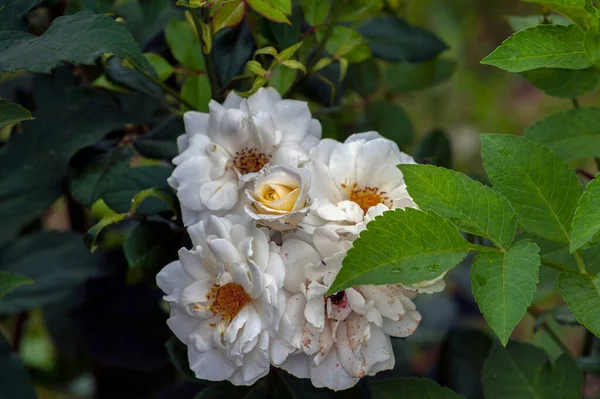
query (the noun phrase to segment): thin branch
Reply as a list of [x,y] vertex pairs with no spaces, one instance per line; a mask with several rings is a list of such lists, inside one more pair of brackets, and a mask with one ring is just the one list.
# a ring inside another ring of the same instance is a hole
[[[576,172],[577,173],[581,175],[590,180],[592,180],[596,177],[595,176],[588,172],[582,169],[577,169]],[[600,171],[600,164],[598,167]]]
[[546,267],[554,269],[558,271],[572,271],[574,270],[566,266],[550,260],[548,259],[542,258],[541,261],[541,265],[545,266]]
[[576,250],[573,254],[577,263],[580,274],[581,273],[585,275],[587,275],[587,273],[584,261],[582,257],[581,252],[580,250]]
[[211,50],[208,54],[204,52],[204,48],[208,47],[204,40],[202,25],[208,25],[211,30],[210,8],[201,8],[201,14],[202,20],[200,21],[194,11],[190,10],[193,18],[192,18],[200,43],[207,75],[209,79],[211,91],[211,98],[219,101],[222,93],[221,85],[218,77],[216,73],[216,70],[212,56],[212,42],[210,46]]
[[[564,341],[560,337],[559,335],[547,321],[544,321],[540,328],[544,330],[566,354],[572,357],[573,355],[571,351]],[[534,319],[534,320],[538,318],[541,313],[536,309],[532,307],[528,307],[527,311]]]

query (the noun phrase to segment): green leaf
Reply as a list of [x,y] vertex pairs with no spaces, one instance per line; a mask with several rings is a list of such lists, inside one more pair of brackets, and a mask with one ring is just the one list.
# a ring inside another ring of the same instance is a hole
[[583,195],[580,200],[573,219],[573,229],[571,235],[571,241],[570,250],[573,252],[587,244],[597,244],[600,239],[600,175],[599,175],[587,185],[586,191]]
[[149,61],[153,68],[156,72],[157,76],[160,81],[164,81],[168,79],[173,73],[174,69],[163,57],[158,54],[154,53],[144,53],[144,55],[148,61]]
[[[337,58],[345,57],[351,62],[360,62],[365,60],[370,57],[371,52],[362,35],[354,29],[340,25],[336,25],[333,30],[332,34],[326,44],[326,49],[328,53]],[[323,40],[326,28],[321,28],[317,30],[317,37],[319,41]]]
[[65,62],[76,64],[92,65],[103,53],[112,53],[129,60],[137,67],[152,74],[152,68],[125,27],[108,16],[95,14],[87,12],[81,12],[74,15],[60,17],[54,20],[51,26],[43,35],[38,37],[21,31],[12,31],[0,32],[0,72],[14,72],[20,69],[25,69],[32,72],[47,73],[57,66]]
[[542,145],[519,136],[495,134],[486,134],[481,136],[484,167],[494,188],[504,195],[511,203],[519,218],[519,222],[525,230],[551,240],[568,243],[570,239],[571,223],[576,206],[582,191],[581,186],[575,173],[554,153]]
[[269,31],[276,40],[279,48],[284,49],[290,48],[300,42],[301,29],[303,22],[301,13],[299,8],[294,8],[292,13],[289,19],[290,19],[291,24],[284,24],[266,20]]
[[600,57],[600,33],[597,27],[589,29],[585,32],[584,47],[588,57],[592,62],[596,62]]
[[181,116],[172,116],[159,124],[143,135],[136,138],[133,144],[136,150],[146,157],[170,160],[178,155],[176,140],[178,136],[182,135],[185,129]]
[[[210,83],[206,74],[194,75],[188,77],[182,85],[181,94],[182,97],[196,107],[196,110],[204,112],[208,112],[208,105],[211,99],[211,92]],[[184,110],[188,110],[186,106],[182,106]]]
[[161,201],[170,208],[172,212],[177,215],[179,214],[179,207],[176,195],[170,188],[160,187],[153,187],[151,188],[142,190],[136,194],[133,198],[131,202],[131,206],[129,212],[132,215],[137,213],[139,209],[142,205],[148,198],[152,198],[157,199]]
[[255,11],[271,21],[285,23],[291,23],[287,17],[287,15],[291,14],[291,0],[247,0],[248,5]]
[[594,108],[576,108],[555,113],[537,122],[526,130],[525,136],[548,147],[565,161],[577,160],[587,158],[600,157],[600,108],[592,107]]
[[243,20],[246,12],[245,3],[240,0],[234,0],[226,3],[218,4],[215,12],[212,18],[213,31],[215,33],[224,28],[236,26]]
[[25,30],[27,25],[23,23],[22,18],[31,8],[35,6],[38,0],[4,0],[4,4],[0,8],[0,31],[17,30]]
[[128,217],[128,213],[117,213],[110,215],[103,218],[86,232],[83,238],[84,244],[93,252],[97,249],[99,245],[97,243],[104,229],[114,224],[116,224],[124,220]]
[[5,398],[36,399],[37,395],[31,378],[26,368],[19,358],[18,354],[13,352],[9,344],[2,334],[0,334],[0,397]]
[[10,291],[22,285],[27,284],[32,284],[33,282],[32,280],[26,277],[16,274],[3,271],[0,270],[0,298]]
[[383,101],[375,101],[369,103],[366,108],[366,114],[370,127],[380,133],[384,136],[394,141],[399,145],[406,145],[411,143],[414,139],[414,129],[409,117],[404,110],[395,104]]
[[325,21],[330,12],[331,4],[329,1],[315,0],[300,0],[300,6],[304,15],[306,22],[310,25],[314,26],[318,26],[322,25]]
[[588,58],[584,45],[584,33],[575,25],[564,26],[560,25],[539,25],[516,33],[505,41],[489,55],[482,60],[482,64],[491,65],[510,72],[520,72],[538,68],[553,68],[582,69],[590,67],[594,62]]
[[409,25],[406,21],[392,16],[382,16],[369,19],[358,30],[364,37],[369,44],[375,57],[391,61],[398,61],[419,62],[429,60],[434,58],[440,53],[449,47],[436,36],[432,33],[422,28]]
[[427,163],[448,168],[452,166],[452,150],[450,140],[444,130],[440,129],[434,129],[430,132],[417,143],[414,155],[415,159],[427,161]]
[[600,70],[595,66],[590,68],[575,70],[569,69],[547,68],[543,68],[522,72],[521,75],[537,88],[552,96],[567,98],[576,98],[593,91],[600,87]]
[[41,232],[35,234],[22,237],[4,248],[0,255],[0,269],[6,272],[17,273],[33,280],[34,284],[20,286],[7,294],[0,301],[0,314],[17,313],[54,302],[68,294],[86,280],[103,276],[114,271],[100,254],[90,254],[84,244],[81,236],[70,232]]
[[463,398],[446,387],[442,387],[432,380],[422,378],[408,377],[377,381],[378,380],[372,380],[368,382],[369,389],[374,399],[393,398],[417,398],[440,399],[458,399]]
[[343,22],[353,22],[357,20],[373,14],[380,10],[383,6],[383,0],[348,0],[343,2],[341,12],[338,18],[338,21]]
[[204,68],[204,60],[201,46],[198,38],[191,27],[184,21],[173,19],[165,26],[165,38],[172,53],[175,59],[186,67],[196,71],[202,71]]
[[239,27],[223,29],[215,36],[213,46],[213,57],[216,65],[216,69],[221,81],[224,85],[228,84],[234,77],[242,72],[248,60],[250,60],[256,48],[252,34],[248,24],[240,24]]
[[484,366],[483,375],[484,394],[486,399],[547,399],[569,399],[581,398],[583,393],[583,375],[581,370],[568,354],[564,354],[558,358],[554,365],[551,364],[545,351],[530,344],[515,342],[510,342],[506,348],[499,345],[493,347]]
[[415,64],[404,62],[391,65],[386,72],[385,77],[386,89],[391,92],[400,94],[418,90],[422,90],[436,85],[448,79],[452,74],[456,67],[456,63],[449,60],[438,59]]
[[532,3],[536,3],[545,5],[554,10],[570,18],[577,22],[590,16],[586,9],[586,0],[523,0],[523,1]]
[[488,323],[499,338],[503,345],[506,345],[515,326],[519,323],[526,312],[534,297],[538,280],[538,275],[540,263],[539,248],[536,244],[528,240],[519,242],[505,252],[488,252],[482,253],[475,257],[471,274],[472,288],[477,302]]
[[398,165],[404,176],[409,193],[420,209],[433,211],[441,216],[450,220],[461,230],[490,239],[498,248],[507,249],[511,246],[517,227],[517,216],[508,200],[497,192],[468,177],[464,174],[430,165]]
[[600,275],[592,276],[588,276],[574,272],[562,272],[558,278],[557,286],[567,304],[572,312],[580,323],[597,336],[600,337],[600,319],[598,316],[598,309],[600,309]]
[[378,65],[375,59],[371,58],[363,62],[350,64],[348,69],[346,79],[345,81],[350,89],[355,91],[364,97],[369,96],[377,91],[380,87],[381,73]]
[[297,72],[295,69],[288,68],[281,66],[277,66],[273,71],[273,75],[269,79],[269,85],[273,87],[280,93],[286,93],[287,91],[292,85],[295,79]]
[[16,123],[26,120],[32,120],[34,119],[31,115],[30,111],[18,104],[5,99],[0,98],[0,128],[1,128],[9,124]]
[[112,82],[120,86],[143,94],[155,100],[162,100],[164,96],[164,92],[162,88],[140,72],[129,66],[120,57],[112,56],[105,62],[105,69],[106,77]]
[[139,224],[134,229],[126,238],[123,245],[123,250],[129,266],[135,268],[143,268],[152,271],[158,271],[165,265],[177,258],[177,236],[173,235],[171,228],[166,223],[147,221]]
[[[543,16],[539,15],[523,16],[508,16],[507,19],[513,31],[520,31],[543,23]],[[559,25],[570,25],[573,23],[571,21],[560,15],[554,14],[547,17],[552,24]]]
[[407,284],[435,279],[443,273],[457,265],[469,252],[469,244],[456,229],[452,223],[432,212],[425,212],[410,208],[386,212],[369,224],[367,228],[354,243],[344,259],[342,267],[328,292],[331,294],[353,286],[371,284],[393,284],[401,282]]

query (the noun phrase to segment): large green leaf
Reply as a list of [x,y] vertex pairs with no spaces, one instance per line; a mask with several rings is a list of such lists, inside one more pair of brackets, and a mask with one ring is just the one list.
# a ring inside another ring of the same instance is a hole
[[359,32],[363,35],[370,46],[374,56],[380,58],[391,61],[400,61],[419,62],[429,60],[434,58],[440,53],[449,47],[436,36],[432,33],[422,28],[409,25],[406,21],[392,16],[382,16],[369,19],[359,27]]
[[405,93],[413,91],[425,89],[436,85],[448,79],[451,75],[456,67],[456,63],[449,60],[438,59],[419,63],[412,63],[404,62],[395,64],[389,67],[385,75],[386,90],[395,93]]
[[505,346],[515,326],[519,323],[533,299],[536,290],[540,262],[539,247],[530,241],[520,241],[506,251],[482,253],[475,257],[471,274],[472,288],[477,302],[488,323],[500,339]]
[[570,239],[571,223],[577,203],[582,192],[582,188],[575,173],[554,153],[542,145],[516,135],[486,134],[481,136],[483,161],[485,169],[494,188],[504,195],[511,203],[519,218],[519,222],[527,231],[548,239],[569,244]]
[[[336,58],[342,57],[347,59],[350,63],[359,62],[363,62],[371,56],[371,51],[361,34],[352,28],[340,25],[336,25],[333,30],[331,36],[326,44],[326,48],[327,52]],[[323,40],[326,30],[324,27],[317,30],[316,33],[318,40]]]
[[242,72],[248,60],[250,60],[256,48],[252,34],[248,24],[241,24],[234,28],[227,28],[223,29],[214,37],[213,48],[213,55],[217,72],[223,84],[227,84],[236,76]]
[[22,22],[22,16],[28,12],[39,0],[4,0],[2,6],[0,6],[0,31],[14,30],[23,28],[27,25]]
[[560,25],[539,25],[516,33],[505,41],[489,55],[482,60],[483,64],[491,65],[510,72],[520,72],[538,68],[554,68],[581,69],[589,67],[595,63],[589,59],[584,46],[584,33],[575,25],[564,26]]
[[4,398],[33,399],[37,398],[33,383],[26,368],[20,360],[16,353],[13,352],[9,344],[2,334],[0,334],[0,397]]
[[112,56],[105,62],[105,72],[108,79],[113,82],[123,87],[136,91],[156,100],[162,100],[164,96],[164,92],[162,88],[140,72],[129,66],[119,57]]
[[20,286],[26,284],[30,284],[34,282],[30,279],[21,275],[2,271],[0,269],[0,298],[10,291]]
[[599,175],[587,185],[586,191],[581,198],[573,219],[573,229],[571,235],[571,241],[570,250],[574,251],[589,243],[596,244],[600,238],[600,175]]
[[182,117],[177,116],[173,116],[165,120],[143,135],[138,137],[133,143],[135,149],[143,155],[148,157],[169,160],[177,156],[178,152],[176,141],[177,137],[183,134],[185,130]]
[[378,11],[383,7],[383,0],[347,0],[342,3],[341,11],[338,20],[342,22],[353,22],[360,18],[364,18],[368,16],[372,15]]
[[12,273],[17,273],[33,280],[34,284],[20,286],[7,294],[0,301],[0,314],[16,313],[57,301],[69,293],[86,280],[99,277],[110,273],[112,269],[100,254],[90,254],[83,244],[82,237],[73,233],[61,232],[42,232],[23,237],[3,249],[0,253],[0,266],[1,270]]
[[554,365],[551,364],[545,351],[530,344],[510,342],[506,348],[499,345],[493,347],[484,366],[483,377],[484,390],[486,399],[577,399],[582,397],[583,379],[582,371],[568,354],[564,354],[558,358]]
[[565,98],[576,98],[595,90],[600,86],[600,69],[594,66],[589,68],[576,70],[569,69],[549,68],[543,68],[522,72],[522,76],[530,82],[534,86],[548,94],[548,95]]
[[165,38],[175,59],[188,68],[196,71],[200,71],[204,69],[204,60],[201,46],[197,36],[189,25],[184,21],[174,19],[169,22],[165,28]]
[[30,111],[18,104],[5,99],[0,98],[0,128],[1,128],[8,124],[15,123],[26,120],[32,120],[33,118],[31,115]]
[[38,37],[21,31],[12,31],[0,32],[0,72],[13,72],[19,69],[24,69],[34,72],[48,73],[53,68],[65,62],[90,65],[104,53],[113,53],[132,62],[137,67],[153,74],[152,68],[125,27],[106,15],[100,15],[87,12],[81,12],[74,15],[58,17],[43,35]]
[[596,157],[600,156],[600,108],[592,107],[588,108],[576,108],[556,113],[549,116],[537,122],[526,130],[525,136],[530,139],[536,141],[545,145],[557,154],[563,159],[568,161]]
[[123,250],[130,267],[137,268],[143,268],[153,272],[158,272],[160,268],[177,258],[177,250],[176,245],[178,237],[173,234],[171,229],[167,223],[146,221],[139,224],[134,229],[126,238],[123,245]]
[[587,0],[524,0],[522,1],[533,3],[537,3],[545,5],[554,10],[561,13],[577,22],[590,17],[590,15],[587,10],[588,9],[587,4]]
[[300,6],[301,8],[307,23],[313,26],[318,26],[324,23],[329,13],[331,6],[330,2],[326,1],[318,0],[300,0]]
[[400,145],[406,145],[411,143],[414,139],[414,129],[411,120],[405,111],[397,105],[393,103],[382,101],[373,101],[368,104],[366,108],[366,115],[371,129],[377,131],[387,138],[391,139]]
[[406,377],[377,381],[369,381],[368,385],[371,393],[371,397],[375,399],[400,398],[414,398],[443,399],[460,399],[462,397],[446,387],[442,387],[432,380],[422,378]]
[[271,21],[285,23],[291,23],[287,17],[291,12],[291,0],[247,0],[247,4],[255,11]]
[[[204,112],[208,112],[208,105],[211,99],[211,91],[210,82],[206,74],[194,75],[188,77],[182,85],[181,96],[190,103],[195,106],[195,110]],[[188,110],[188,108],[182,105],[183,110]]]
[[598,311],[600,308],[600,275],[588,276],[574,272],[562,272],[558,279],[558,288],[570,309],[580,323],[597,336],[600,337],[600,315]]
[[469,244],[462,236],[451,222],[432,212],[425,212],[410,208],[385,212],[383,216],[377,217],[360,236],[355,242],[344,259],[343,265],[328,293],[334,293],[353,286],[367,284],[393,284],[401,282],[406,284],[435,279],[444,272],[456,266],[469,252]]
[[508,200],[492,189],[458,172],[429,165],[398,165],[404,176],[409,193],[419,207],[424,210],[431,210],[450,220],[461,230],[490,239],[494,244],[501,248],[508,249],[512,243],[517,228],[517,216]]

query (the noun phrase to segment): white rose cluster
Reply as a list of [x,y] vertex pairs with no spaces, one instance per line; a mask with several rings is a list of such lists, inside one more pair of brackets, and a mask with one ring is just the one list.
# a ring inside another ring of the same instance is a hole
[[418,294],[438,292],[444,288],[443,275],[436,280],[407,285],[358,286],[327,296],[327,291],[333,282],[352,243],[375,217],[390,209],[415,207],[397,165],[415,162],[410,156],[401,152],[395,143],[374,132],[351,135],[344,143],[329,139],[321,139],[321,125],[311,114],[306,102],[285,100],[272,88],[263,89],[246,99],[231,93],[222,105],[212,100],[209,113],[187,112],[184,117],[186,133],[178,138],[179,155],[172,161],[176,167],[168,182],[177,193],[193,247],[179,250],[179,260],[164,267],[156,280],[172,310],[167,324],[187,347],[190,366],[198,378],[215,381],[228,380],[237,385],[250,385],[268,373],[271,366],[279,367],[300,378],[310,378],[314,386],[340,390],[352,387],[362,377],[393,368],[395,360],[390,337],[407,337],[416,330],[422,317],[412,301]]

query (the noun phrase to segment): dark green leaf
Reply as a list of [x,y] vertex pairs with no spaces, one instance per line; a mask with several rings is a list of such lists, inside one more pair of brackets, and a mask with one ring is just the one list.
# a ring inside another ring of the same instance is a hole
[[284,24],[271,21],[267,22],[268,27],[272,34],[276,39],[280,49],[286,49],[298,43],[300,37],[302,22],[302,17],[299,9],[295,8],[289,19],[290,19],[291,24]]
[[571,223],[582,189],[576,174],[559,157],[544,146],[519,136],[495,134],[486,134],[481,136],[484,167],[494,188],[508,198],[519,217],[519,223],[528,231],[551,240],[568,243],[570,239]]
[[379,381],[371,381],[368,383],[371,394],[374,399],[401,398],[416,398],[443,399],[459,399],[462,397],[446,387],[442,387],[432,380],[411,377],[409,378],[401,378]]
[[314,0],[300,0],[300,6],[301,8],[307,23],[313,26],[318,26],[324,23],[330,11],[331,5],[330,1]]
[[342,267],[328,292],[333,293],[356,285],[375,284],[392,284],[400,282],[408,284],[435,279],[443,273],[457,265],[469,252],[469,243],[465,240],[452,223],[432,212],[425,212],[410,208],[388,211],[374,220],[355,242],[344,259]]
[[397,105],[383,101],[375,101],[368,104],[366,110],[366,115],[372,129],[377,131],[387,138],[391,139],[400,145],[410,144],[414,139],[414,130],[411,122],[405,111]]
[[179,206],[176,195],[172,189],[163,187],[153,187],[151,188],[142,190],[135,195],[132,200],[129,212],[131,215],[136,214],[144,202],[148,199],[157,199],[169,207],[174,214],[179,215]]
[[33,399],[37,398],[33,383],[27,370],[18,357],[11,349],[11,347],[2,334],[0,334],[0,397],[4,398]]
[[482,64],[491,65],[510,72],[520,72],[540,68],[553,68],[582,69],[590,67],[594,62],[588,58],[584,45],[584,33],[575,25],[564,26],[560,25],[539,25],[516,33],[505,41],[489,55],[482,60]]
[[567,354],[563,354],[552,367],[545,351],[532,345],[515,342],[510,342],[506,348],[499,345],[493,347],[484,366],[483,375],[484,390],[486,399],[529,399],[570,399],[581,398],[583,393],[583,374],[577,365]]
[[517,227],[517,216],[508,200],[492,189],[458,172],[429,165],[398,165],[404,176],[409,193],[420,209],[433,211],[453,222],[457,227],[463,231],[488,238],[499,248],[507,249],[511,246]]
[[152,271],[158,271],[162,267],[177,257],[177,250],[176,246],[178,237],[173,234],[169,224],[149,221],[140,223],[127,237],[123,245],[123,251],[130,267],[137,268],[143,268]]
[[[95,13],[100,13],[113,12],[125,19],[127,28],[131,33],[141,48],[147,48],[151,41],[161,34],[168,22],[175,18],[179,19],[183,19],[184,9],[181,7],[165,7],[153,23],[148,23],[145,18],[145,12],[138,1],[115,1],[114,7],[109,8],[109,10],[96,10]],[[96,4],[113,0],[91,0]],[[169,4],[165,0],[164,4]]]
[[573,229],[571,235],[571,241],[570,250],[572,252],[584,246],[597,244],[600,240],[600,175],[599,175],[587,185],[586,191],[581,198],[573,219]]
[[[371,53],[362,35],[352,28],[340,25],[336,25],[333,30],[332,34],[326,44],[326,49],[328,53],[337,58],[347,58],[349,62],[361,62],[370,57]],[[324,27],[317,30],[317,37],[319,41],[323,40],[326,30]]]
[[109,80],[119,85],[146,95],[154,99],[161,100],[164,96],[164,92],[162,88],[138,71],[125,65],[121,57],[113,56],[106,61],[105,68],[105,72]]
[[390,61],[400,61],[419,62],[429,60],[434,58],[440,53],[448,48],[447,45],[432,33],[422,28],[409,25],[406,21],[390,16],[382,16],[369,19],[359,28],[359,32],[363,35],[369,44],[374,56],[380,58]]
[[383,6],[383,0],[347,0],[342,3],[343,4],[341,12],[339,16],[338,20],[342,22],[353,22],[357,20],[365,17],[370,16],[380,10]]
[[267,397],[267,387],[264,380],[262,380],[249,387],[247,386],[235,386],[227,381],[214,383],[201,391],[194,399],[219,399],[228,398],[251,399],[262,399]]
[[589,276],[574,272],[562,272],[558,279],[558,288],[569,307],[579,322],[598,337],[600,337],[600,319],[598,316],[598,309],[600,309],[600,276]]
[[34,119],[31,115],[30,111],[18,104],[5,99],[0,98],[0,128],[1,128],[9,124],[20,122],[26,120],[30,120]]
[[446,133],[441,129],[434,129],[430,132],[417,143],[414,155],[418,162],[422,160],[427,163],[448,168],[452,166],[452,150],[450,141]]
[[145,58],[125,27],[106,15],[100,15],[87,12],[83,12],[68,16],[63,16],[56,19],[45,33],[39,37],[20,31],[14,31],[0,32],[0,72],[13,72],[19,69],[24,69],[34,72],[48,73],[55,67],[65,62],[90,65],[104,53],[113,53],[132,62],[137,67],[152,74],[152,67]]
[[600,157],[600,108],[577,108],[555,113],[537,122],[526,130],[525,136],[530,139],[543,144],[553,151],[566,161],[597,157]]
[[380,87],[381,73],[378,65],[375,59],[371,58],[361,63],[354,63],[349,65],[345,81],[350,89],[355,91],[364,97],[369,96],[377,91]]
[[213,56],[215,61],[217,72],[220,77],[223,84],[228,84],[231,79],[242,72],[248,60],[250,60],[255,50],[255,46],[251,31],[247,24],[243,23],[239,26],[234,28],[227,28],[222,30],[215,36],[213,46]]
[[26,277],[16,274],[3,271],[0,270],[0,298],[10,291],[22,285],[27,284],[32,284],[33,282],[32,280]]
[[201,46],[198,38],[191,27],[184,21],[174,19],[169,22],[165,28],[165,38],[173,55],[180,63],[189,68],[196,71],[200,71],[204,69],[204,60]]
[[2,5],[0,8],[0,31],[17,30],[23,29],[27,26],[22,20],[24,15],[34,6],[38,3],[39,0],[4,0]]
[[80,284],[89,279],[100,277],[113,271],[100,255],[89,253],[83,242],[82,237],[73,233],[61,232],[42,232],[22,237],[5,248],[0,254],[0,264],[1,270],[22,275],[33,280],[34,284],[20,286],[7,294],[0,302],[0,314],[17,313],[53,302],[68,294]]
[[165,8],[170,6],[170,2],[167,2],[163,0],[138,0],[143,17],[145,22],[149,25],[153,24],[157,19],[161,13]]
[[[208,105],[211,99],[211,89],[209,80],[206,74],[194,75],[188,77],[182,85],[181,96],[190,103],[195,106],[195,110],[204,112],[208,112]],[[188,108],[182,105],[183,110],[188,110]]]
[[450,77],[456,67],[456,63],[449,60],[439,59],[415,64],[404,62],[392,65],[386,72],[385,79],[386,89],[391,92],[400,94],[428,88],[436,85],[444,81]]
[[97,223],[86,232],[83,239],[84,244],[89,248],[91,252],[95,251],[99,246],[97,243],[100,239],[101,235],[106,228],[110,226],[118,223],[124,220],[129,216],[125,213],[115,213],[104,217]]
[[505,252],[490,252],[482,253],[475,257],[471,274],[472,288],[477,302],[488,323],[505,346],[514,328],[522,319],[533,299],[538,281],[538,273],[540,264],[539,247],[530,241],[520,241]]
[[596,67],[576,70],[569,69],[547,68],[543,68],[522,72],[521,75],[537,88],[552,96],[567,98],[576,98],[595,90],[600,86],[600,70]]
[[146,157],[170,160],[178,155],[178,151],[176,141],[177,137],[183,134],[185,130],[182,118],[178,116],[174,116],[167,119],[155,127],[147,133],[137,138],[133,143],[136,150]]

